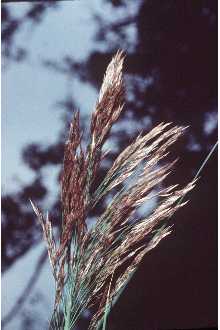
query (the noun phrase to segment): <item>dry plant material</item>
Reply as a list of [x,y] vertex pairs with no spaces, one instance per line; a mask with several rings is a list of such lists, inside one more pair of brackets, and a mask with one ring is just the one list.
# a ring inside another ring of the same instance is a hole
[[[106,307],[112,306],[127,283],[131,275],[137,268],[146,253],[157,246],[162,239],[171,233],[171,227],[164,222],[186,203],[179,203],[180,199],[194,187],[195,181],[191,182],[185,187],[177,190],[177,185],[165,188],[161,185],[171,171],[176,161],[159,167],[159,162],[167,156],[169,147],[183,134],[185,128],[162,123],[158,125],[145,135],[139,135],[116,159],[103,180],[93,193],[91,188],[104,155],[102,148],[110,132],[112,126],[119,116],[122,110],[123,93],[122,70],[124,58],[123,54],[120,50],[112,59],[107,69],[96,105],[91,119],[90,134],[90,142],[86,150],[82,149],[79,112],[75,112],[70,128],[69,136],[65,146],[62,179],[61,199],[62,203],[62,229],[59,244],[55,243],[49,216],[44,217],[41,211],[31,202],[34,210],[42,226],[45,240],[47,244],[48,253],[56,285],[56,290],[54,310],[49,329],[73,329],[78,319],[86,309],[92,306],[97,307],[90,324],[89,329],[98,329],[105,313]],[[118,185],[124,185],[112,198],[105,211],[97,220],[95,225],[88,231],[86,223],[88,212]],[[137,208],[156,196],[158,200],[157,206],[151,213],[141,219],[135,219]]]

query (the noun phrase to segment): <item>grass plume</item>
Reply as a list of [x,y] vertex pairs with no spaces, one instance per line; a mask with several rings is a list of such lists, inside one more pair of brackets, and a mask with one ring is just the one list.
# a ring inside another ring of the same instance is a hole
[[[70,127],[69,136],[65,146],[61,185],[62,219],[62,229],[59,242],[55,242],[52,229],[50,216],[45,216],[31,200],[32,206],[42,226],[45,240],[47,244],[48,253],[56,285],[54,310],[49,329],[61,329],[68,330],[73,329],[85,309],[95,305],[96,311],[91,320],[89,330],[98,329],[106,316],[106,312],[116,301],[132,274],[137,268],[146,253],[157,246],[161,240],[171,233],[171,227],[164,222],[187,202],[179,202],[186,193],[193,189],[195,184],[194,180],[181,189],[176,185],[165,187],[161,185],[167,176],[172,172],[176,161],[159,166],[161,160],[168,155],[170,148],[184,132],[185,128],[175,126],[170,123],[160,123],[145,135],[140,134],[115,160],[103,180],[96,189],[91,188],[105,153],[101,150],[108,137],[112,126],[117,120],[123,108],[123,96],[124,90],[122,78],[122,69],[125,55],[119,50],[107,68],[96,105],[91,119],[90,132],[90,140],[87,148],[83,151],[79,112],[75,112]],[[92,208],[118,186],[123,186],[112,198],[105,210],[90,230],[87,229],[86,221]],[[136,219],[137,209],[154,197],[158,197],[159,203],[151,213],[140,219]],[[129,180],[134,176],[136,180]]]

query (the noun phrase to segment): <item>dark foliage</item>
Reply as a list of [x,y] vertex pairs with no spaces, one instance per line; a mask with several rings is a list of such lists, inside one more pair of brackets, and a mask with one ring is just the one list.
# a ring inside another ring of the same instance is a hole
[[[1,27],[2,49],[3,60],[3,64],[5,64],[6,59],[16,61],[18,62],[24,60],[28,54],[28,50],[16,45],[15,40],[17,33],[22,29],[24,25],[28,23],[33,24],[39,24],[42,20],[48,9],[57,8],[58,3],[54,1],[50,1],[34,2],[34,0],[32,4],[30,0],[30,6],[21,18],[15,18],[12,14],[10,10],[13,1],[11,1],[10,5],[6,4],[6,1],[2,1],[1,12],[2,25]],[[13,2],[18,2],[17,0]]]

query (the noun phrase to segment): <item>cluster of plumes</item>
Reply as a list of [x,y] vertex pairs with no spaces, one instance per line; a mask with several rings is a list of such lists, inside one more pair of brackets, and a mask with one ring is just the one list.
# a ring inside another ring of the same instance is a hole
[[[97,329],[103,319],[107,307],[112,306],[146,253],[153,248],[165,237],[171,233],[171,226],[166,225],[164,221],[172,216],[176,210],[185,204],[180,202],[181,198],[195,186],[195,180],[182,189],[177,189],[177,185],[161,189],[161,184],[170,172],[175,162],[159,166],[159,161],[167,156],[169,147],[182,135],[185,128],[162,123],[157,126],[145,135],[141,135],[119,155],[101,183],[93,192],[91,188],[104,155],[102,148],[108,136],[113,124],[118,118],[123,108],[122,101],[123,94],[122,69],[124,57],[122,52],[118,52],[113,58],[107,69],[96,106],[91,120],[90,135],[90,142],[84,152],[81,143],[82,137],[80,127],[79,112],[75,113],[70,129],[69,137],[65,147],[62,180],[62,230],[58,248],[54,240],[49,217],[44,218],[41,211],[31,202],[34,209],[42,225],[50,259],[56,283],[56,291],[55,308],[51,328],[56,329],[73,329],[78,318],[85,309],[95,305],[96,312],[91,321],[89,329]],[[113,197],[103,214],[97,219],[96,223],[92,229],[87,230],[86,221],[90,210],[114,188],[123,186]],[[160,201],[151,214],[141,219],[134,219],[137,208],[156,196]],[[61,314],[63,315],[61,324],[58,319]],[[135,180],[130,180],[135,175]]]

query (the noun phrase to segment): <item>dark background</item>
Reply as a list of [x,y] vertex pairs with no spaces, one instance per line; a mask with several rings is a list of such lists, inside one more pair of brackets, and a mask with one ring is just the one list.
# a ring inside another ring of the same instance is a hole
[[[42,64],[47,69],[56,71],[63,74],[73,74],[82,82],[89,83],[99,89],[107,63],[119,47],[126,51],[125,71],[126,97],[126,105],[122,120],[132,118],[134,125],[148,119],[147,130],[162,121],[183,125],[191,125],[186,134],[173,150],[173,158],[177,154],[180,158],[175,172],[167,182],[184,184],[191,180],[217,139],[216,113],[217,109],[217,0],[192,0],[172,1],[147,0],[138,2],[140,8],[135,16],[130,13],[123,19],[118,19],[113,25],[106,24],[105,18],[98,15],[94,16],[98,27],[93,49],[84,61],[76,61],[71,54],[56,62],[49,59]],[[190,196],[190,204],[176,214],[173,220],[175,225],[173,234],[160,244],[158,248],[147,255],[119,301],[112,312],[109,321],[109,329],[127,330],[204,328],[217,326],[217,152],[215,151],[204,170],[197,186]],[[26,186],[21,186],[17,194],[2,194],[2,272],[6,271],[35,244],[42,238],[31,210],[23,207],[29,197],[43,205],[47,197],[47,190],[41,174],[43,168],[49,165],[56,165],[62,163],[64,135],[60,134],[55,144],[42,146],[35,144],[25,146],[22,157],[25,164],[35,172],[35,180]],[[2,45],[3,61],[15,61],[18,65],[28,57],[27,49],[15,48],[16,33],[26,20],[32,20],[36,27],[43,20],[45,13],[55,8],[59,9],[59,2],[45,2],[31,3],[29,10],[21,20],[15,20],[6,4],[2,4]],[[133,135],[124,124],[118,131],[113,133],[113,138],[121,149],[130,142]],[[64,130],[75,104],[73,100],[66,99],[62,105],[67,113],[63,126]],[[135,45],[130,43],[125,32],[128,27],[135,24],[137,31],[137,39]],[[121,0],[110,1],[113,15],[120,8],[126,12],[128,2]],[[55,225],[59,227],[60,211],[60,204],[59,199],[53,204],[52,214]],[[97,50],[96,42],[106,46],[102,52]],[[93,217],[101,214],[103,205],[94,211]],[[204,129],[211,117],[213,123],[210,130]],[[112,150],[109,156],[110,160],[114,159],[116,151]],[[86,320],[82,320],[81,329],[86,329]],[[77,6],[77,2],[73,1],[72,6]],[[83,125],[87,126],[88,122],[84,121]],[[17,222],[18,217],[24,220]]]

